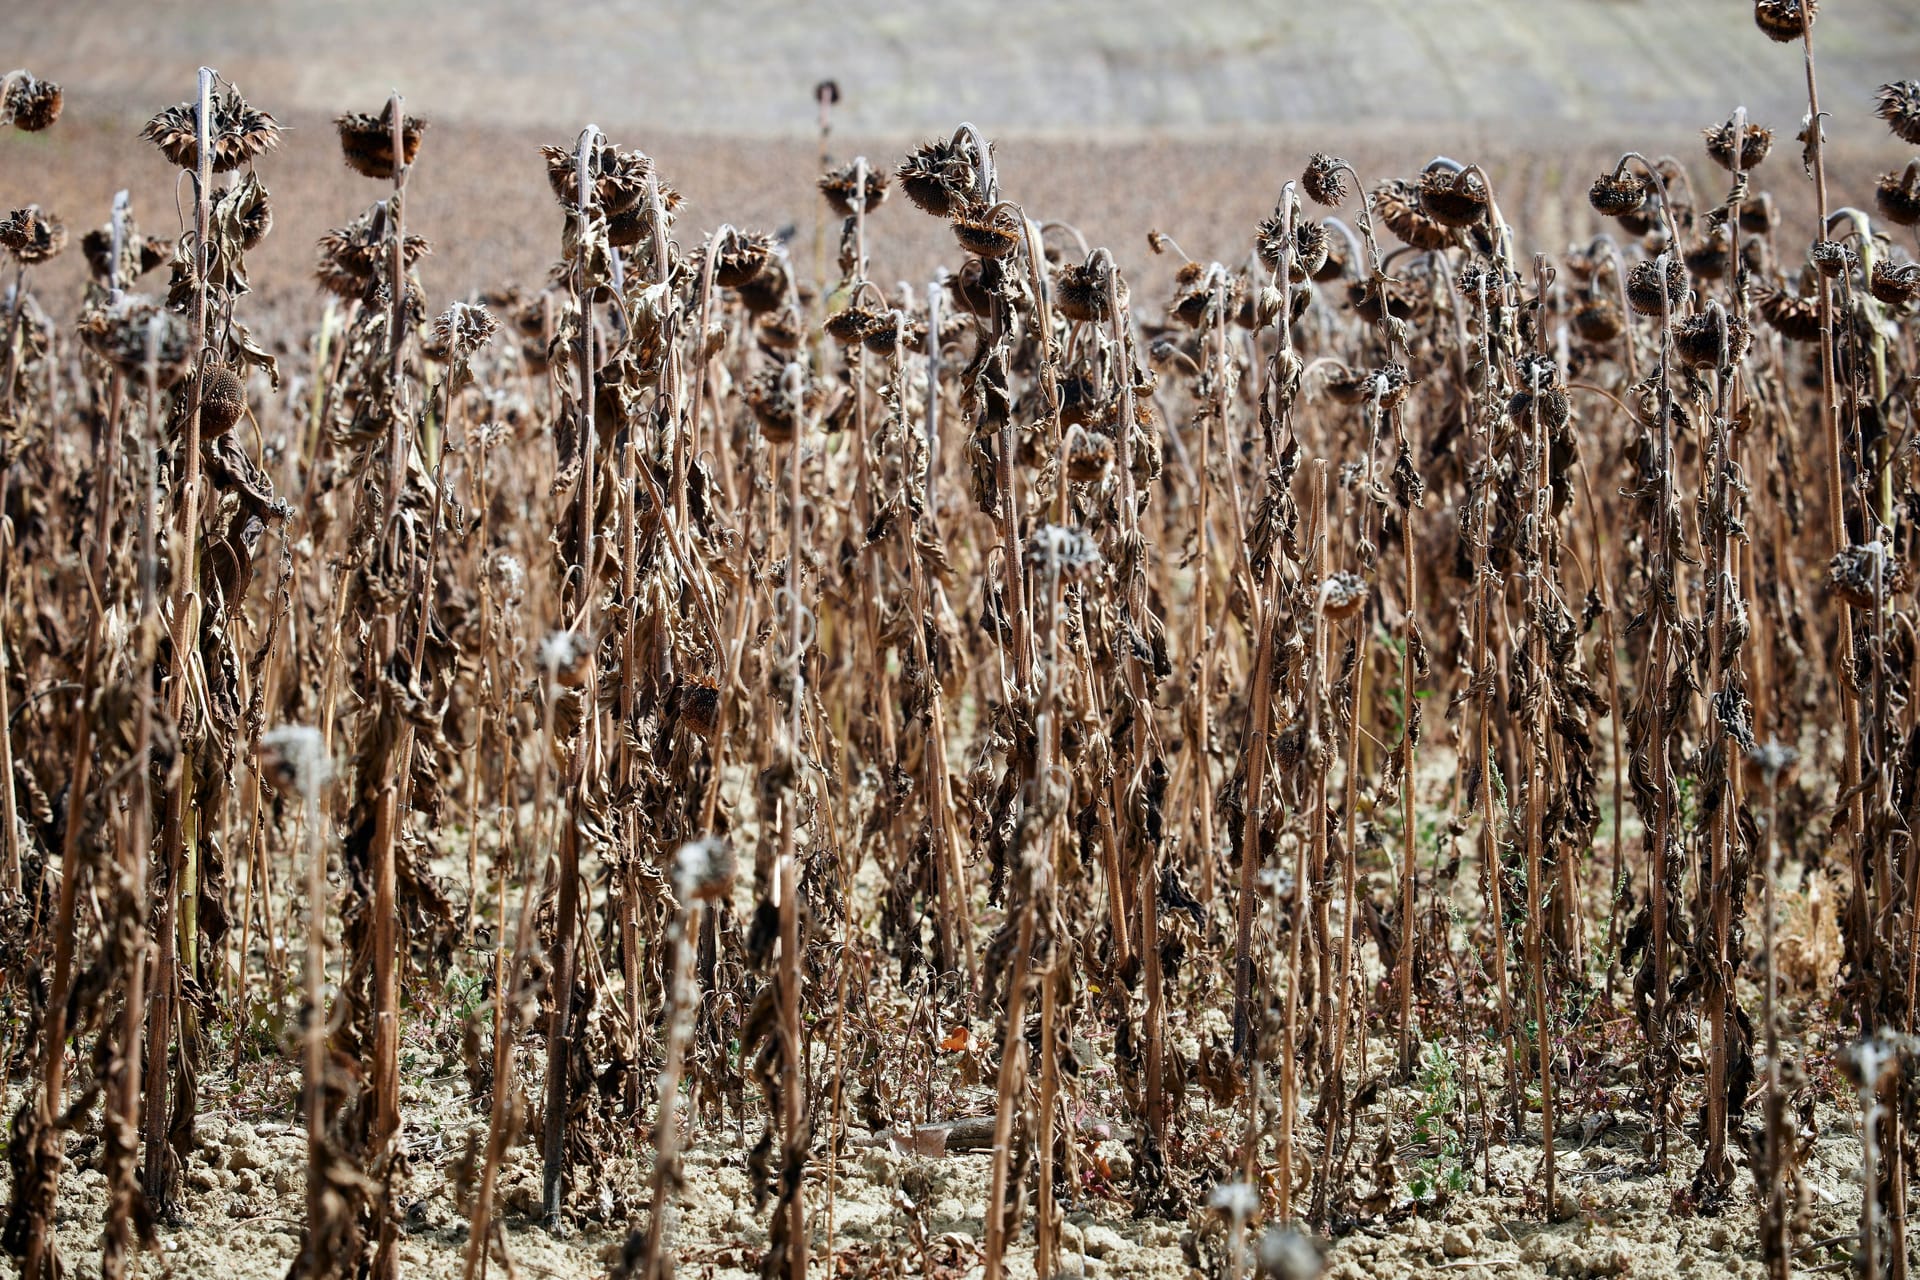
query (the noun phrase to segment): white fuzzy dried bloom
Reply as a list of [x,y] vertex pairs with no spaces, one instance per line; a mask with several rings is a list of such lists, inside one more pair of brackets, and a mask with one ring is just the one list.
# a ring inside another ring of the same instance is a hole
[[1767,786],[1773,786],[1782,775],[1792,768],[1797,760],[1797,751],[1774,738],[1750,749],[1747,753],[1748,763],[1760,773]]
[[1257,1213],[1259,1206],[1258,1194],[1250,1184],[1239,1181],[1216,1184],[1209,1195],[1208,1206],[1237,1222],[1245,1222]]
[[317,801],[333,772],[333,763],[322,734],[316,729],[301,725],[280,725],[264,733],[260,740],[261,767],[264,773],[278,789],[292,791],[311,801]]
[[1051,572],[1072,576],[1098,565],[1103,557],[1083,530],[1046,523],[1034,531],[1029,540],[1026,553],[1030,566]]
[[730,843],[718,836],[708,836],[682,844],[675,855],[674,878],[676,896],[686,903],[698,899],[711,901],[723,897],[730,888],[735,872],[735,858]]
[[1257,1247],[1256,1258],[1257,1273],[1261,1280],[1314,1280],[1322,1274],[1323,1264],[1319,1251],[1308,1236],[1295,1229],[1282,1227],[1272,1227],[1265,1232]]
[[494,573],[501,590],[503,599],[509,603],[516,603],[524,597],[527,583],[527,575],[524,565],[517,557],[507,553],[500,553],[493,561]]
[[548,633],[542,640],[539,647],[539,659],[542,666],[551,674],[559,674],[577,665],[589,652],[585,639],[571,630],[561,630]]

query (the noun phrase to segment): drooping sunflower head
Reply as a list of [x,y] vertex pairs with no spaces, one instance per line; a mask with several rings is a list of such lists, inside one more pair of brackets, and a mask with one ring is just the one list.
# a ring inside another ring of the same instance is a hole
[[[211,168],[216,175],[237,170],[278,145],[281,129],[273,116],[248,104],[236,87],[223,82],[215,86],[209,100],[207,131],[211,146]],[[183,169],[198,169],[198,101],[190,101],[162,109],[144,127],[142,136],[156,145],[170,162]]]
[[1801,39],[1806,29],[1810,28],[1818,13],[1819,0],[1755,0],[1755,21],[1758,28],[1772,40],[1779,43],[1790,43]]
[[[394,177],[394,103],[390,98],[379,114],[347,113],[335,118],[345,160],[349,167],[368,177],[385,180]],[[409,115],[404,115],[401,124],[402,164],[411,165],[415,160],[427,123]]]
[[9,123],[24,132],[39,132],[51,126],[59,117],[63,104],[63,93],[59,84],[38,78],[23,70],[6,78],[4,95],[0,97],[0,123]]
[[13,211],[0,221],[0,249],[4,249],[22,266],[38,265],[51,259],[65,248],[68,238],[66,228],[60,221],[45,213],[35,204]]

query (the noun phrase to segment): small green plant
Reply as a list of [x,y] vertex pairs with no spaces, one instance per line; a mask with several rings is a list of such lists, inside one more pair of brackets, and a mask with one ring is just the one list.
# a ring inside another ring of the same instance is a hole
[[1460,1095],[1457,1067],[1445,1045],[1431,1040],[1424,1045],[1417,1084],[1424,1101],[1411,1118],[1412,1142],[1428,1150],[1417,1161],[1408,1181],[1414,1199],[1425,1202],[1466,1190],[1467,1180],[1464,1149],[1457,1129],[1447,1119],[1458,1108]]
[[448,1010],[457,1026],[463,1026],[468,1020],[477,1017],[486,1002],[484,974],[455,972],[448,975],[445,985]]

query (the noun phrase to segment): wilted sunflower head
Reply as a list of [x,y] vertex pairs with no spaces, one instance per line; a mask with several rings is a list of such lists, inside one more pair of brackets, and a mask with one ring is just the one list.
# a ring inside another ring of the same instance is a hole
[[799,350],[806,338],[807,326],[799,310],[791,306],[784,306],[759,316],[755,326],[755,338],[767,352],[785,356]]
[[1716,280],[1725,277],[1732,255],[1731,235],[1723,224],[1712,228],[1704,237],[1687,247],[1682,257],[1690,274],[1696,278]]
[[[1168,314],[1174,320],[1190,328],[1217,325],[1236,308],[1240,291],[1236,282],[1218,265],[1210,266],[1188,259],[1175,271],[1175,296],[1168,308]],[[1150,243],[1157,252],[1179,251],[1171,238],[1154,231],[1149,233]]]
[[1739,153],[1737,167],[1735,152],[1735,120],[1730,119],[1725,123],[1702,130],[1706,148],[1710,157],[1723,168],[1732,171],[1748,172],[1760,165],[1769,153],[1774,136],[1770,129],[1748,122],[1740,131]]
[[1476,308],[1483,303],[1490,307],[1498,305],[1506,282],[1503,272],[1490,260],[1476,257],[1464,263],[1455,279],[1455,287],[1465,302]]
[[[587,146],[586,171],[589,204],[610,218],[643,202],[648,177],[655,173],[655,164],[651,157],[637,150],[625,150],[601,138]],[[560,204],[569,211],[577,211],[580,186],[577,147],[547,145],[541,147],[551,188]],[[661,198],[665,199],[666,190],[663,185]]]
[[1877,210],[1889,221],[1902,226],[1920,225],[1920,160],[1916,160],[1903,170],[1883,174],[1876,183],[1875,197]]
[[1284,210],[1278,210],[1261,221],[1256,228],[1255,249],[1260,261],[1271,271],[1278,271],[1287,248],[1286,239],[1287,221]]
[[1448,227],[1463,228],[1479,225],[1488,215],[1491,197],[1485,181],[1474,168],[1454,170],[1441,163],[1427,167],[1417,182],[1417,193],[1420,210],[1428,217]]
[[1419,201],[1419,187],[1414,183],[1398,178],[1385,181],[1372,191],[1371,199],[1375,215],[1401,241],[1413,248],[1428,251],[1437,251],[1451,246],[1454,241],[1453,233],[1448,227],[1422,211]]
[[904,344],[912,346],[912,319],[903,309],[892,309],[880,313],[866,328],[860,339],[866,350],[882,357],[893,357]]
[[[1301,284],[1323,270],[1327,263],[1333,237],[1326,227],[1319,223],[1310,221],[1296,221],[1288,274],[1290,283]],[[1255,241],[1256,254],[1269,270],[1278,271],[1287,247],[1285,242],[1286,226],[1284,211],[1278,210],[1258,225]]]
[[1760,30],[1775,42],[1788,43],[1801,39],[1805,29],[1810,27],[1817,16],[1820,0],[1755,0],[1755,21]]
[[[607,237],[609,245],[616,248],[628,247],[653,240],[654,234],[654,211],[651,201],[643,199],[607,217]],[[667,227],[671,226],[674,214],[683,202],[680,193],[669,185],[656,179],[656,187],[660,207]]]
[[203,439],[209,439],[232,430],[246,410],[246,393],[244,381],[234,369],[219,361],[208,361],[201,369],[199,377],[200,432]]
[[1876,95],[1876,114],[1886,122],[1894,135],[1909,144],[1920,145],[1920,80],[1905,80],[1881,86]]
[[859,158],[842,166],[829,170],[818,179],[818,188],[833,210],[842,217],[853,217],[858,206],[860,212],[871,213],[884,201],[888,192],[890,179],[886,171],[876,171]]
[[1406,367],[1396,362],[1387,362],[1374,370],[1372,376],[1372,391],[1384,407],[1394,407],[1404,402],[1415,382]]
[[1657,236],[1664,240],[1666,229],[1662,214],[1663,205],[1656,196],[1639,208],[1617,216],[1617,221],[1622,230],[1632,236],[1643,237]]
[[1348,195],[1346,163],[1341,159],[1322,153],[1315,153],[1310,158],[1301,178],[1301,187],[1315,203],[1328,207],[1336,207],[1344,203]]
[[[208,131],[212,144],[211,171],[216,174],[231,172],[248,164],[261,153],[277,147],[281,128],[272,116],[249,105],[234,86],[221,82],[210,93]],[[199,161],[197,141],[197,100],[162,109],[144,128],[141,136],[153,142],[170,161],[181,169],[197,169]]]
[[1516,362],[1519,390],[1507,403],[1507,414],[1516,425],[1529,428],[1535,425],[1536,415],[1539,425],[1551,430],[1557,430],[1566,424],[1570,416],[1570,401],[1564,388],[1560,383],[1557,365],[1551,357],[1529,353]]
[[823,329],[835,342],[845,348],[861,342],[875,329],[892,324],[889,313],[855,303],[832,314],[823,322]]
[[1741,204],[1739,220],[1740,230],[1755,235],[1769,234],[1778,224],[1779,218],[1778,206],[1770,193],[1762,192],[1751,196]]
[[484,305],[455,301],[435,320],[431,335],[431,345],[437,357],[449,363],[464,364],[492,339],[498,328],[498,323]]
[[1405,367],[1397,363],[1390,362],[1373,369],[1351,367],[1336,363],[1328,365],[1322,385],[1330,397],[1340,404],[1353,405],[1376,403],[1388,409],[1404,401],[1414,383]]
[[1090,483],[1099,481],[1107,475],[1114,457],[1114,442],[1111,436],[1098,431],[1090,431],[1083,424],[1069,427],[1066,444],[1068,481],[1076,483]]
[[1823,238],[1812,243],[1809,250],[1809,260],[1821,274],[1830,278],[1837,278],[1846,274],[1854,266],[1858,265],[1858,254],[1842,241]]
[[[103,285],[111,282],[115,265],[113,261],[113,228],[109,225],[90,230],[83,235],[81,245],[92,278]],[[125,279],[136,273],[138,262],[137,243],[123,247],[120,265],[121,278]],[[128,240],[137,242],[138,237],[130,234]],[[132,248],[135,252],[127,253],[125,248]]]
[[[118,283],[123,287],[167,261],[171,255],[172,242],[164,238],[139,234],[129,219],[124,229]],[[81,246],[93,278],[103,284],[108,283],[111,275],[113,234],[111,224],[88,231],[83,237]]]
[[1007,257],[1019,246],[1022,237],[1019,220],[1011,210],[999,207],[990,208],[975,205],[965,208],[953,218],[952,226],[956,239],[963,249],[982,258],[997,259]]
[[[1635,311],[1646,316],[1660,316],[1663,310],[1662,275],[1658,259],[1646,259],[1634,265],[1629,271],[1625,286],[1628,302]],[[1667,257],[1666,262],[1664,297],[1664,309],[1670,314],[1677,313],[1686,299],[1688,279],[1686,268],[1677,257]]]
[[1060,421],[1067,426],[1083,426],[1095,420],[1100,408],[1100,388],[1089,372],[1077,369],[1061,376],[1057,383]]
[[738,298],[750,315],[760,316],[775,312],[786,304],[792,287],[792,275],[782,253],[773,252],[760,271],[742,283],[733,287]]
[[[345,299],[365,299],[389,279],[392,261],[386,202],[377,203],[345,227],[330,230],[319,238],[320,259],[316,267],[316,277],[323,288]],[[431,253],[431,245],[423,236],[407,235],[403,263],[409,272],[417,261]]]
[[154,299],[143,295],[125,294],[116,302],[87,309],[78,323],[78,334],[84,346],[133,380],[143,379],[151,358],[157,385],[166,386],[176,380],[192,355],[191,332],[184,318]]
[[1324,224],[1309,221],[1296,227],[1294,249],[1295,259],[1289,282],[1296,284],[1304,283],[1308,278],[1319,279],[1330,259],[1336,237]]
[[1561,381],[1560,369],[1556,360],[1549,355],[1529,352],[1521,355],[1515,360],[1515,379],[1517,384],[1529,394],[1540,392],[1559,386]]
[[1883,257],[1876,259],[1869,283],[1870,291],[1877,300],[1890,306],[1905,308],[1920,299],[1920,264],[1894,262]]
[[720,702],[718,683],[712,677],[697,676],[677,682],[673,695],[679,722],[702,736],[709,736],[717,725]]
[[28,266],[44,263],[63,250],[67,242],[67,231],[62,223],[41,211],[36,204],[11,212],[0,224],[0,245],[20,264]]
[[[775,242],[770,235],[725,227],[712,239],[714,282],[722,287],[738,289],[748,284],[760,275],[774,259]],[[707,245],[695,251],[692,265],[697,273],[704,273]]]
[[1567,274],[1581,283],[1590,283],[1609,261],[1609,255],[1602,251],[1602,247],[1606,242],[1603,237],[1592,242],[1586,248],[1570,247],[1562,256],[1560,262]]
[[1321,386],[1335,402],[1346,405],[1356,405],[1364,403],[1370,398],[1371,371],[1363,367],[1352,367],[1336,362],[1331,362],[1321,367]]
[[1109,283],[1115,288],[1122,306],[1127,302],[1128,291],[1124,280],[1118,278],[1110,259],[1096,254],[1080,265],[1062,264],[1054,274],[1055,304],[1063,316],[1075,322],[1098,323],[1107,321],[1112,315],[1109,296]]
[[1813,299],[1762,286],[1756,290],[1755,304],[1763,320],[1788,341],[1810,343],[1820,340],[1822,328],[1818,305]]
[[1408,279],[1382,277],[1370,280],[1355,280],[1347,286],[1347,303],[1361,319],[1371,325],[1381,324],[1388,316],[1402,320],[1413,319],[1423,302],[1421,288]]
[[1883,542],[1877,540],[1852,544],[1832,557],[1828,567],[1827,586],[1834,596],[1859,609],[1872,609],[1876,603],[1905,588],[1906,576],[1904,563]]
[[1358,254],[1358,247],[1343,229],[1337,229],[1331,219],[1318,224],[1326,233],[1327,256],[1321,267],[1310,274],[1315,282],[1327,283],[1343,278],[1351,267],[1351,259]]
[[63,105],[63,94],[60,86],[52,81],[42,80],[23,70],[7,74],[4,83],[4,93],[0,95],[0,123],[8,123],[25,132],[38,132],[51,126],[58,118]]
[[1645,205],[1654,188],[1646,177],[1633,170],[1622,169],[1603,174],[1595,180],[1589,189],[1589,200],[1592,207],[1603,216],[1618,217],[1638,211]]
[[912,150],[894,171],[908,199],[924,212],[941,217],[951,217],[972,200],[977,184],[977,171],[969,146],[952,139],[933,139]]
[[1574,331],[1584,341],[1597,344],[1607,343],[1617,338],[1625,327],[1618,305],[1604,296],[1594,296],[1584,300],[1573,312],[1571,320]]
[[790,364],[785,366],[771,365],[764,368],[747,383],[743,397],[766,438],[773,443],[783,444],[792,443],[825,404],[826,390],[822,383],[807,376],[802,365]]
[[1323,580],[1319,592],[1319,608],[1328,619],[1338,620],[1348,618],[1359,612],[1368,598],[1368,589],[1364,580],[1358,574],[1340,570]]
[[[357,172],[374,179],[390,179],[394,176],[393,119],[394,103],[390,98],[379,114],[347,113],[335,118],[346,164]],[[410,166],[416,159],[426,122],[406,114],[401,121],[403,163]]]
[[1676,319],[1673,326],[1674,347],[1683,361],[1693,368],[1702,370],[1727,368],[1737,364],[1744,358],[1751,341],[1751,334],[1747,325],[1716,307],[1693,315]]

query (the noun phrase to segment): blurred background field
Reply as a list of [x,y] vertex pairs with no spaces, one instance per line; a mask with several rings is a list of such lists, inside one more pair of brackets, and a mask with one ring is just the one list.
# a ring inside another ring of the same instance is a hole
[[[1165,229],[1192,255],[1237,263],[1248,251],[1246,232],[1315,149],[1346,155],[1365,174],[1407,173],[1440,151],[1487,165],[1529,247],[1555,251],[1600,229],[1580,197],[1591,176],[1629,144],[1695,154],[1698,127],[1724,120],[1738,104],[1791,141],[1805,109],[1798,49],[1753,40],[1744,0],[1367,0],[1332,5],[1269,1],[909,4],[851,0],[832,6],[738,0],[701,6],[641,0],[526,6],[498,0],[355,0],[329,5],[37,0],[0,18],[5,57],[65,83],[69,113],[61,130],[0,137],[0,207],[38,201],[78,228],[104,221],[114,192],[127,184],[149,225],[164,231],[174,173],[136,134],[155,108],[190,96],[195,66],[208,60],[291,128],[280,152],[262,162],[280,225],[255,262],[257,287],[273,310],[321,306],[309,280],[314,238],[356,211],[362,195],[340,162],[328,120],[342,109],[376,110],[394,88],[434,127],[412,186],[411,223],[436,243],[424,279],[439,297],[545,274],[560,216],[537,181],[539,143],[567,141],[588,120],[654,156],[688,201],[684,225],[793,226],[804,252],[823,207],[811,188],[819,154],[813,85],[831,77],[843,88],[830,150],[891,165],[910,144],[969,118],[996,139],[1007,180],[1044,214],[1074,222],[1154,295],[1165,267],[1147,253],[1142,228]],[[1820,23],[1821,72],[1830,89],[1830,170],[1842,199],[1865,199],[1871,177],[1900,159],[1863,90],[1920,67],[1920,5],[1907,0],[1836,0]],[[878,279],[920,279],[949,253],[944,228],[889,205],[874,238]],[[1811,206],[1786,164],[1767,176],[1790,216]],[[80,256],[69,255],[46,274],[49,294],[79,289]]]

